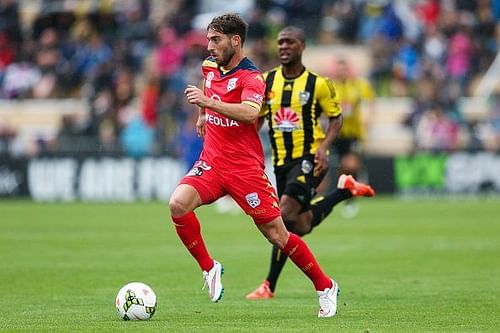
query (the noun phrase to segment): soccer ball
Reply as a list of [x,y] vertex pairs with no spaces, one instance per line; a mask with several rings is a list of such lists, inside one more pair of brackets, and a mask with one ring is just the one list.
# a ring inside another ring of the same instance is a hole
[[156,296],[152,289],[146,284],[139,282],[133,282],[127,284],[120,289],[117,295],[115,305],[120,317],[125,320],[146,320],[151,318],[155,314],[157,303]]

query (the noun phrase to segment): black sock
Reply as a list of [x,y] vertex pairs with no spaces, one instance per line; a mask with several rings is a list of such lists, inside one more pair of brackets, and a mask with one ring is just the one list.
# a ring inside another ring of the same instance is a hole
[[317,201],[313,200],[311,207],[312,212],[313,216],[311,223],[311,228],[313,228],[320,224],[332,211],[334,206],[340,202],[347,199],[353,197],[350,191],[346,189],[337,189],[337,190],[320,198]]
[[[270,269],[266,280],[270,282],[269,286],[271,291],[274,292],[279,277],[288,257],[275,245],[273,245],[271,258]],[[284,221],[288,231],[293,232],[294,230],[293,225],[293,221]]]

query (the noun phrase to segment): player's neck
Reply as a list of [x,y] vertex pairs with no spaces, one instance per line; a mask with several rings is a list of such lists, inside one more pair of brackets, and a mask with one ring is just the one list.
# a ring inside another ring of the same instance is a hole
[[237,66],[238,66],[241,61],[244,57],[244,54],[241,52],[236,52],[226,66],[221,66],[221,70],[224,72],[230,71],[231,70]]
[[299,63],[293,64],[282,65],[282,72],[283,76],[287,79],[294,79],[298,77],[305,71],[305,67],[302,63],[298,62]]

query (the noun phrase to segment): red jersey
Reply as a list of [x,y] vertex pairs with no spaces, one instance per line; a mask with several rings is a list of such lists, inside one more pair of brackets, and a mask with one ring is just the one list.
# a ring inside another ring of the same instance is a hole
[[[228,118],[207,108],[206,109],[206,130],[203,150],[200,159],[211,165],[221,165],[229,168],[233,167],[246,169],[253,166],[264,168],[264,157],[262,145],[257,130],[257,121],[252,124],[248,124]],[[212,57],[208,57],[202,64],[202,69],[205,82],[204,95],[228,103],[246,103],[256,108],[256,113],[260,110],[265,90],[265,83],[261,74],[256,67],[248,58],[244,58],[236,67],[227,72],[223,72],[218,66]]]

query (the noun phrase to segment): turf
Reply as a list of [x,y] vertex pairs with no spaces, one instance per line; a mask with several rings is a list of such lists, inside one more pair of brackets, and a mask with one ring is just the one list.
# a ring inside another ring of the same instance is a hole
[[[327,319],[317,319],[317,301],[312,286],[293,265],[287,265],[278,286],[276,298],[269,301],[246,302],[244,295],[258,285],[266,274],[270,247],[245,215],[218,214],[212,206],[198,210],[206,240],[212,255],[224,264],[226,272],[224,276],[225,296],[219,304],[212,304],[202,286],[201,273],[178,239],[170,222],[166,205],[158,203],[108,204],[40,204],[24,201],[0,201],[0,287],[2,303],[0,331],[100,332],[119,331],[155,332],[496,332],[500,326],[500,199],[408,200],[379,198],[361,200],[361,212],[353,219],[343,219],[338,209],[306,239],[326,271],[337,279],[342,289],[338,316]],[[158,311],[149,322],[124,322],[115,313],[114,298],[121,286],[130,281],[142,281],[152,286],[158,297]]]

